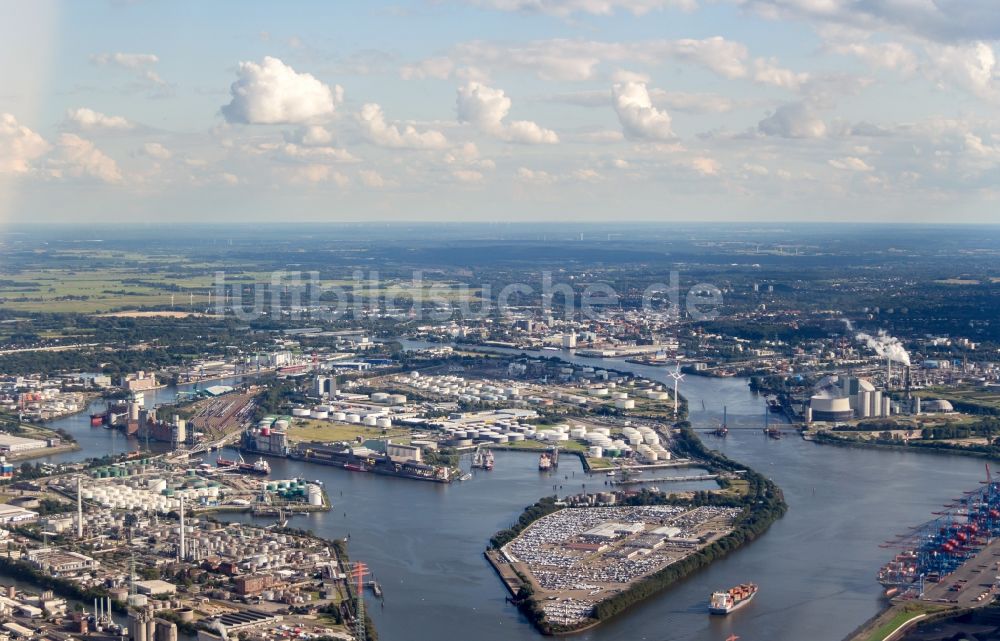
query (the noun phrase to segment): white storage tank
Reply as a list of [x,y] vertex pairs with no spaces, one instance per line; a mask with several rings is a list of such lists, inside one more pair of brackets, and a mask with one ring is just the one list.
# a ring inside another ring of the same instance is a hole
[[376,426],[380,428],[389,428],[392,424],[391,419],[385,417],[381,417],[376,419]]
[[603,458],[603,448],[599,446],[592,446],[588,448],[588,456],[592,458]]
[[619,399],[615,401],[615,407],[619,409],[633,409],[635,406],[635,401],[631,399]]
[[328,419],[329,415],[327,411],[323,410],[313,410],[311,413],[311,418],[319,420],[323,420]]
[[342,412],[335,412],[330,416],[333,420],[342,422],[346,420],[346,413]]
[[406,404],[407,400],[406,396],[402,394],[393,394],[388,397],[389,402],[393,404],[398,405]]
[[292,408],[292,416],[297,417],[308,417],[310,414],[310,410],[306,408]]
[[346,415],[346,420],[348,423],[352,423],[356,424],[361,422],[361,417],[357,414],[351,413]]
[[375,402],[385,402],[389,399],[390,395],[388,393],[380,392],[376,392],[371,395],[371,400]]
[[366,426],[371,426],[373,427],[377,425],[377,417],[373,415],[366,415],[363,420],[363,424]]

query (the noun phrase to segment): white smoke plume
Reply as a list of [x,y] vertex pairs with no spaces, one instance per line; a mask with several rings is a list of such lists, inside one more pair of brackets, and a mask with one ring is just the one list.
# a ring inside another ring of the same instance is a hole
[[884,330],[880,330],[878,335],[874,336],[864,333],[857,333],[856,340],[863,342],[880,356],[892,361],[909,366],[910,362],[909,354],[898,339],[887,334]]

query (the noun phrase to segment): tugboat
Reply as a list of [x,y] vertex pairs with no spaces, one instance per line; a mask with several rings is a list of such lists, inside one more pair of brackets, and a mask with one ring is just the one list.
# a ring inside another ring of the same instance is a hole
[[725,591],[717,591],[713,593],[710,600],[709,608],[710,614],[723,615],[727,615],[734,611],[747,605],[755,596],[758,590],[758,585],[751,583],[736,586]]
[[538,469],[541,471],[549,471],[552,467],[552,460],[550,454],[547,452],[543,452],[539,458]]
[[106,416],[105,413],[94,413],[90,415],[90,423],[92,427],[97,427],[102,425],[105,421]]

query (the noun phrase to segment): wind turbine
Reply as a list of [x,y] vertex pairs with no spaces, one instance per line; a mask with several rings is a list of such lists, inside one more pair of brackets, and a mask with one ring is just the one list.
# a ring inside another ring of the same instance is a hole
[[678,392],[679,382],[686,376],[681,371],[681,367],[678,362],[675,370],[669,374],[674,381],[674,418],[676,419],[678,415],[679,399]]

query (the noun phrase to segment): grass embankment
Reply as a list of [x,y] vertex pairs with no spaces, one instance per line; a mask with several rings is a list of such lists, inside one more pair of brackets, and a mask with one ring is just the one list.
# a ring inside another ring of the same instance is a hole
[[[695,500],[689,501],[670,497],[663,493],[643,492],[628,499],[622,504],[716,505],[743,508],[736,520],[732,531],[704,548],[633,583],[625,590],[597,604],[591,619],[576,626],[562,626],[549,623],[529,587],[522,588],[516,599],[518,606],[543,635],[564,634],[588,628],[612,618],[638,603],[662,591],[679,580],[752,541],[765,532],[771,524],[785,513],[787,505],[779,488],[764,476],[705,447],[689,424],[684,422],[674,444],[674,449],[679,455],[704,462],[706,468],[713,473],[743,471],[742,482],[730,482],[724,491],[699,493]],[[499,548],[511,541],[533,522],[559,509],[551,497],[528,507],[512,527],[497,533],[491,540],[491,547]]]
[[920,620],[931,620],[930,617],[945,616],[944,612],[953,609],[947,606],[942,606],[919,602],[910,602],[905,604],[892,607],[872,619],[849,637],[849,641],[884,641],[903,627]]

